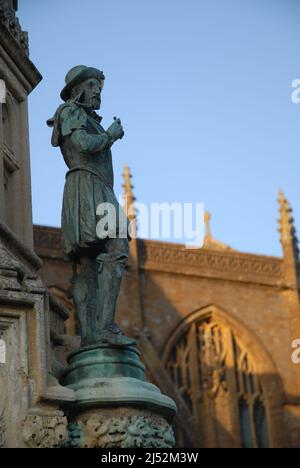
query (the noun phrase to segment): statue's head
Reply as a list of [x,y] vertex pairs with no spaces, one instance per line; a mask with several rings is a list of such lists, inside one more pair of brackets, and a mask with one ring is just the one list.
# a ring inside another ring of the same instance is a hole
[[67,73],[65,80],[66,84],[61,93],[61,98],[65,101],[72,99],[78,100],[88,108],[95,110],[100,108],[101,102],[101,93],[104,83],[105,78],[103,72],[95,68],[80,65],[73,68]]

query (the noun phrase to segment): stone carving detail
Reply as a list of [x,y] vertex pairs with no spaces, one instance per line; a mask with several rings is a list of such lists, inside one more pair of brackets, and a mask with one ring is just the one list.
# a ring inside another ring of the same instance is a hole
[[113,418],[106,418],[95,414],[91,417],[86,419],[82,419],[78,422],[68,426],[70,438],[66,445],[72,448],[172,448],[175,444],[175,440],[172,428],[163,418],[157,415],[145,416],[140,415],[130,416],[121,416]]
[[154,263],[162,265],[188,266],[198,268],[224,272],[248,274],[261,277],[269,277],[279,279],[283,277],[282,267],[282,263],[280,259],[260,259],[247,255],[232,253],[216,253],[201,251],[191,251],[183,249],[155,246],[147,242],[142,248],[142,258],[141,256],[142,265],[147,268],[149,264]]
[[232,420],[235,434],[240,434],[243,447],[249,446],[257,448],[266,448],[269,444],[266,411],[266,402],[259,371],[259,367],[253,357],[247,350],[231,328],[210,317],[193,322],[189,328],[177,341],[170,353],[170,357],[167,361],[167,369],[172,380],[192,409],[194,418],[200,422],[211,433],[222,433],[220,427],[224,427],[234,411],[238,410],[239,417]]
[[59,448],[65,443],[68,438],[67,423],[67,419],[62,415],[37,415],[33,414],[28,416],[24,422],[23,431],[23,437],[26,444],[31,448]]
[[28,33],[23,31],[22,30],[14,8],[12,8],[8,0],[0,0],[0,20],[7,28],[23,50],[27,56],[29,53],[29,48]]
[[0,419],[0,448],[5,448],[6,446],[6,425],[5,420],[3,416],[1,416]]
[[[243,254],[226,252],[205,252],[204,250],[192,251],[176,248],[151,245],[151,241],[146,241],[141,244],[141,266],[145,268],[151,267],[153,263],[158,266],[171,266],[181,267],[186,270],[187,266],[195,269],[234,274],[252,275],[258,278],[268,278],[278,280],[283,279],[282,260],[274,258],[257,258],[254,256]],[[34,228],[35,244],[40,252],[44,249],[51,250],[51,255],[62,257],[61,244],[61,234],[59,229]]]

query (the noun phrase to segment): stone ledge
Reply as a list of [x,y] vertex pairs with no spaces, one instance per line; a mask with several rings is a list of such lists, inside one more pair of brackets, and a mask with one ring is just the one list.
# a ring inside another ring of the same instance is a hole
[[43,265],[42,260],[29,248],[20,240],[6,224],[0,221],[0,240],[3,239],[5,247],[13,254],[14,254],[16,258],[22,261],[27,265],[31,267],[35,270],[39,270]]

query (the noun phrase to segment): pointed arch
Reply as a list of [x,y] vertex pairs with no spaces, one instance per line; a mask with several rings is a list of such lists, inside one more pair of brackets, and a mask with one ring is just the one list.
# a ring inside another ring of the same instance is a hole
[[163,362],[171,378],[189,406],[202,433],[203,446],[208,447],[216,446],[257,447],[265,446],[278,447],[282,438],[280,434],[284,395],[283,386],[275,363],[263,344],[253,332],[238,319],[220,307],[212,304],[193,312],[180,323],[168,339],[163,354]]

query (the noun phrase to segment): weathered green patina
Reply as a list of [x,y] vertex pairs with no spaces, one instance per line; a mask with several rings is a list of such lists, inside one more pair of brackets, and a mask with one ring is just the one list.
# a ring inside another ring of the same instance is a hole
[[[176,405],[170,398],[162,394],[156,386],[147,382],[145,369],[134,339],[126,337],[115,322],[115,310],[122,279],[129,254],[128,221],[124,214],[125,222],[113,189],[113,172],[111,146],[125,134],[120,120],[116,118],[111,126],[105,131],[101,124],[101,119],[94,111],[100,107],[104,76],[102,72],[94,68],[79,66],[72,69],[66,76],[66,85],[61,94],[64,101],[48,124],[53,127],[52,144],[60,147],[68,168],[65,187],[62,214],[62,237],[64,254],[75,264],[71,290],[80,326],[81,348],[68,357],[69,365],[61,382],[75,392],[76,401],[66,405],[69,423],[69,440],[66,445],[72,447],[168,447],[174,446],[174,437],[170,423],[176,412]],[[108,202],[118,215],[115,219],[108,218],[107,227],[99,233],[99,216],[98,205]]]
[[130,405],[139,406],[150,409],[169,418],[174,416],[176,412],[176,405],[169,397],[162,395],[159,389],[154,385],[147,382],[145,368],[140,359],[140,353],[136,348],[132,347],[120,349],[103,344],[77,351],[69,356],[69,364],[64,379],[64,384],[76,392],[76,404],[72,403],[72,407],[83,408],[88,408],[97,405],[105,406],[122,405]]
[[[48,121],[48,125],[53,126],[52,145],[60,147],[68,169],[64,192],[62,215],[62,241],[64,254],[74,263],[74,275],[72,281],[72,294],[77,314],[83,347],[99,343],[105,343],[118,347],[134,345],[136,340],[126,337],[115,322],[115,310],[122,280],[129,253],[129,240],[127,220],[121,209],[113,189],[114,179],[111,146],[125,135],[120,119],[116,118],[110,127],[105,131],[101,124],[101,117],[94,111],[100,108],[102,87],[105,79],[103,73],[95,68],[78,66],[70,70],[66,77],[66,84],[61,94],[64,103],[58,108],[53,118]],[[116,217],[111,218],[99,234],[99,221],[105,219],[105,214],[97,215],[97,208],[108,204],[114,208]]]

